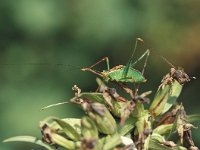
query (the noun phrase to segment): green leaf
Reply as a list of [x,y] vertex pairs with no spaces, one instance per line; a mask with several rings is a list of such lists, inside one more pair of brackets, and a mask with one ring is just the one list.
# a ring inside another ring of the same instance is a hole
[[84,137],[84,138],[88,139],[89,138],[98,139],[98,130],[95,124],[95,123],[91,118],[87,117],[83,117],[81,122],[81,126],[82,134]]
[[150,112],[154,115],[152,116],[156,116],[160,115],[164,108],[167,101],[168,95],[169,97],[170,86],[168,85],[166,85],[163,90],[161,87],[158,91],[157,91],[153,101],[150,106],[150,110],[149,108]]
[[118,129],[118,133],[122,136],[123,136],[130,132],[135,126],[136,118],[130,117],[126,120],[126,121],[123,126],[119,126]]
[[151,129],[151,121],[149,119],[150,116],[148,111],[147,110],[143,110],[143,112],[141,112],[139,116],[136,118],[137,120],[135,124],[137,130],[139,135],[142,135],[146,129]]
[[165,89],[160,88],[157,92],[153,101],[150,107],[150,112],[155,116],[157,116],[162,114],[168,111],[173,105],[174,103],[175,105],[176,101],[180,94],[182,89],[182,85],[180,85],[175,79],[172,84],[171,82],[171,85],[168,85],[168,84],[163,88]]
[[172,148],[168,147],[164,145],[163,145],[157,141],[152,139],[150,139],[149,142],[149,149],[152,150],[175,150]]
[[131,114],[134,118],[139,118],[145,116],[147,116],[145,115],[149,112],[148,111],[144,109],[144,106],[142,102],[137,102],[135,107]]
[[145,150],[149,150],[150,137],[149,135],[145,140],[143,149]]
[[149,150],[186,150],[188,149],[182,146],[170,147],[163,145],[157,141],[153,139],[150,139],[149,146]]
[[48,145],[44,143],[40,140],[35,137],[31,136],[14,136],[16,137],[12,137],[5,140],[2,142],[27,142],[36,144],[46,148],[48,150],[55,150],[53,148]]
[[194,114],[192,115],[188,115],[187,117],[187,121],[191,123],[198,121],[200,121],[200,115],[198,114]]
[[71,150],[75,150],[76,148],[76,143],[73,141],[69,140],[62,136],[58,134],[54,133],[53,134],[52,132],[51,137],[52,142],[53,142],[58,145],[67,149]]
[[173,125],[174,124],[163,124],[165,125],[160,125],[153,130],[153,132],[161,135],[169,134],[171,132]]
[[61,127],[65,134],[71,139],[75,141],[78,141],[80,138],[80,136],[76,130],[68,123],[60,119],[54,118],[52,119],[57,122]]
[[[63,121],[67,123],[73,127],[79,135],[80,133],[81,135],[81,128],[80,130],[81,126],[81,119],[73,118],[63,118],[65,119],[60,119]],[[41,122],[48,124],[49,127],[53,130],[62,130],[62,127],[55,121],[52,120],[56,118],[57,117],[48,117],[46,118]]]
[[166,141],[163,136],[159,135],[161,134],[154,133],[150,136],[148,137],[150,137],[149,142],[149,149],[152,150],[186,150],[186,148],[178,145],[174,147],[169,147],[165,145],[163,145],[163,142],[167,142]]
[[152,133],[154,134],[150,135],[150,139],[153,140],[157,141],[157,142],[161,143],[165,141],[165,138],[161,135],[156,133]]
[[115,133],[117,129],[117,125],[115,120],[114,118],[107,108],[103,105],[99,103],[92,103],[93,107],[99,108],[103,110],[104,114],[103,116],[96,112],[90,113],[88,113],[89,117],[93,119],[93,120],[96,124],[97,128],[98,128],[99,132],[106,134],[113,134]]
[[120,136],[117,134],[113,134],[115,135],[110,136],[112,135],[108,135],[105,139],[105,145],[103,146],[103,150],[110,150],[114,148],[118,145],[122,143]]
[[181,85],[175,80],[171,86],[170,93],[170,94],[167,100],[167,103],[166,103],[164,108],[161,114],[163,114],[169,110],[172,106],[173,105],[177,102],[176,101],[180,94],[182,90],[182,85]]

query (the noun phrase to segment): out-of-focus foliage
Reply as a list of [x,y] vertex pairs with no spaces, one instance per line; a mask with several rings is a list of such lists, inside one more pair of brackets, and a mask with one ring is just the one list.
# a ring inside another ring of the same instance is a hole
[[[118,1],[110,0],[92,1],[86,0],[80,1],[28,0],[21,0],[11,1],[0,1],[0,84],[0,102],[1,132],[0,141],[13,135],[24,134],[39,135],[38,129],[36,128],[38,121],[47,116],[53,115],[61,117],[71,116],[79,116],[78,109],[72,105],[66,105],[40,112],[40,108],[46,105],[66,100],[72,95],[70,92],[72,85],[77,84],[87,91],[93,90],[97,87],[92,87],[95,76],[78,70],[74,66],[88,66],[104,56],[110,57],[111,61],[111,65],[125,64],[130,56],[131,50],[131,45],[134,45],[135,37],[141,37],[145,40],[144,45],[140,45],[135,57],[141,55],[147,47],[151,49],[151,56],[145,74],[146,77],[152,86],[141,86],[141,88],[152,90],[153,85],[158,85],[163,73],[168,72],[170,67],[160,58],[160,54],[171,61],[174,65],[183,67],[190,75],[198,77],[196,81],[192,81],[190,85],[185,85],[184,91],[180,98],[187,107],[187,113],[199,113],[199,100],[200,66],[199,62],[200,52],[200,15],[200,2],[197,0],[184,1],[180,0],[168,1],[137,1],[139,0]],[[0,144],[3,149],[27,149],[30,147],[18,144],[11,145]],[[195,139],[199,139],[199,132],[196,132]],[[67,64],[66,66],[55,64]]]

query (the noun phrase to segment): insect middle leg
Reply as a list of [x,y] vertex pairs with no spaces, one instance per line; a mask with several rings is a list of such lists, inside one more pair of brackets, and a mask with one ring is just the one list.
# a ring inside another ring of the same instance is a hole
[[121,87],[125,92],[129,94],[132,99],[134,99],[133,91],[127,86],[124,84],[120,82],[114,82]]

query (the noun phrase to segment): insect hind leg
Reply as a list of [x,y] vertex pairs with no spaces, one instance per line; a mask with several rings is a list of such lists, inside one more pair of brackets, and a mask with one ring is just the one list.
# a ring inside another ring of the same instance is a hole
[[[107,57],[105,57],[103,58],[94,64],[89,67],[86,67],[91,69],[104,61],[106,61],[107,69],[108,71],[110,69],[109,60],[109,58]],[[84,69],[87,69],[85,68],[81,69],[84,71]]]
[[[148,49],[136,61],[131,64],[132,67],[134,67],[140,61],[145,57],[145,61],[143,66],[143,68],[141,73],[142,73],[143,76],[144,72],[145,71],[146,65],[147,64],[147,61],[150,54],[150,50]],[[146,56],[146,57],[145,56]]]
[[104,75],[100,72],[93,69],[91,69],[104,61],[106,61],[107,66],[107,70],[111,69],[110,68],[109,63],[109,58],[107,57],[105,57],[103,58],[94,64],[89,67],[82,68],[81,70],[84,71],[88,71],[94,74],[98,75],[102,77],[104,77]]

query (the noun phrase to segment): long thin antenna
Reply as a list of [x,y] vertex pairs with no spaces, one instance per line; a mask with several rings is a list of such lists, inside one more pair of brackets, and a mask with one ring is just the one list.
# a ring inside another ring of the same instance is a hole
[[63,64],[59,63],[55,64],[47,63],[36,63],[32,62],[34,63],[30,62],[28,63],[19,64],[21,63],[17,64],[18,63],[8,63],[0,64],[0,66],[54,66],[69,67],[73,67],[79,69],[83,68],[81,66],[77,66],[68,64]]
[[169,65],[174,68],[176,67],[164,57],[162,56],[160,57]]

